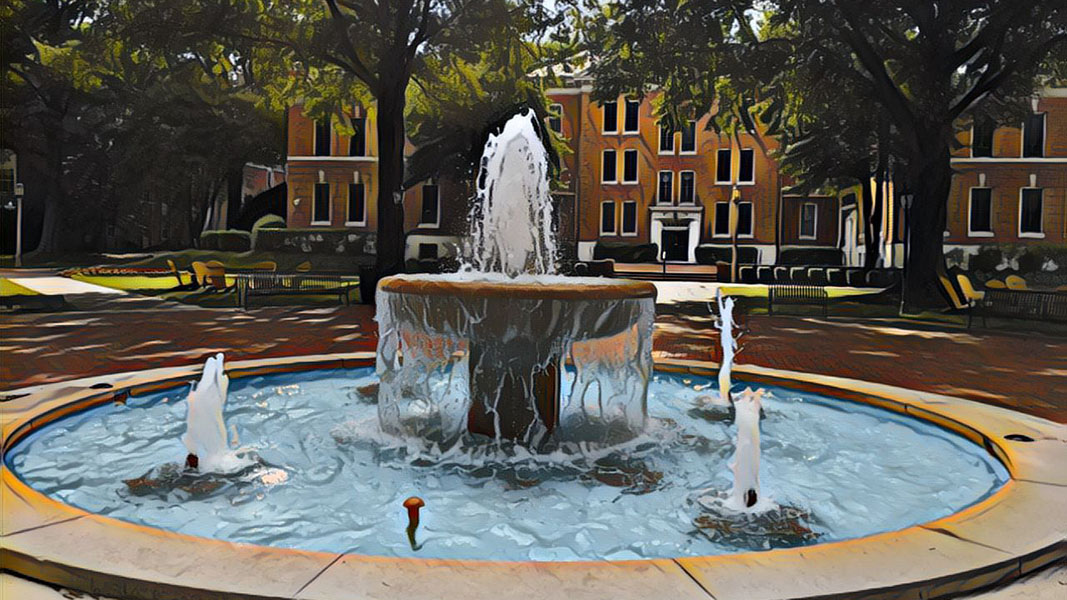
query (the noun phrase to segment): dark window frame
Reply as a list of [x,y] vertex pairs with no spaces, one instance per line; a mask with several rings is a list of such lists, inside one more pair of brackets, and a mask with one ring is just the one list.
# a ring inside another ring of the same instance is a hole
[[318,120],[314,122],[314,129],[313,150],[314,156],[330,156],[332,152],[332,122],[328,119]]
[[[1020,189],[1019,206],[1019,227],[1018,229],[1020,237],[1044,237],[1043,223],[1044,201],[1043,192],[1044,188],[1028,187]],[[1030,228],[1024,229],[1024,225],[1032,225],[1032,218],[1028,216],[1026,209],[1028,199],[1032,200],[1033,197],[1028,198],[1028,192],[1035,193],[1038,204],[1037,216],[1036,217],[1037,229]]]
[[[656,204],[668,205],[674,203],[674,172],[670,170],[661,170],[657,172],[656,185]],[[669,184],[668,197],[664,199],[664,186],[665,182]]]
[[[357,225],[361,226],[366,225],[367,221],[366,202],[366,193],[365,184],[361,182],[353,182],[348,184],[348,194],[346,210],[346,225]],[[357,200],[361,218],[357,219],[352,219],[353,211],[353,201]],[[358,190],[358,196],[355,195]]]
[[[992,209],[992,188],[981,186],[970,188],[968,199],[968,235],[982,234],[988,236],[993,234]],[[976,192],[983,192],[984,200],[986,205],[984,209],[986,223],[984,228],[976,228],[975,223],[976,217],[981,215],[979,211],[976,215],[976,200],[981,199],[976,196]]]
[[675,153],[675,142],[674,144],[675,131],[666,124],[661,121],[659,126],[658,154],[670,155]]
[[[1047,113],[1032,113],[1023,126],[1021,154],[1023,158],[1041,158],[1045,157],[1045,147],[1047,132]],[[1040,134],[1039,139],[1034,132],[1035,127]]]
[[[600,235],[608,235],[613,236],[617,235],[617,219],[615,201],[602,201],[600,211]],[[610,229],[605,228],[605,224],[607,220],[608,213],[610,213],[611,227]],[[606,210],[610,208],[610,211]]]
[[[688,155],[692,154],[696,154],[696,140],[697,136],[696,127],[696,121],[689,120],[681,131],[681,139],[679,153]],[[689,143],[689,148],[687,150],[687,139]]]
[[563,106],[559,103],[553,103],[549,105],[548,110],[547,125],[549,129],[559,134],[562,134],[562,126]]
[[972,124],[971,135],[971,157],[976,158],[987,158],[993,156],[993,147],[996,124],[992,119],[984,118],[979,118]]
[[[736,233],[737,237],[754,237],[754,202],[746,201],[737,202],[738,206],[738,220]],[[748,208],[747,223],[747,231],[742,228],[742,224],[746,222],[745,217],[745,212],[744,208]]]
[[[440,198],[440,186],[434,183],[427,183],[422,186],[420,197],[421,201],[420,206],[420,216],[419,227],[426,227],[435,228],[440,226],[441,209]],[[433,202],[432,202],[434,221],[427,221],[428,208],[432,205],[427,202],[431,190],[433,192],[432,196]]]
[[[637,134],[640,130],[640,100],[626,99],[624,102],[623,129],[623,133],[628,134]],[[631,116],[633,126],[631,129]]]
[[354,131],[349,141],[349,156],[354,157],[363,157],[367,156],[366,143],[366,121],[364,117],[352,117],[352,123]]
[[[332,221],[332,205],[330,184],[326,182],[314,183],[311,223],[315,225],[329,225]],[[320,216],[320,203],[324,203],[326,212],[325,219],[316,218]]]
[[[636,236],[638,232],[637,205],[637,201],[622,201],[621,229],[621,235],[626,236]],[[627,221],[628,217],[632,217],[632,228],[627,228]],[[627,214],[631,212],[633,214]]]
[[[716,184],[727,184],[732,182],[732,149],[728,148],[719,148],[716,153]],[[721,177],[724,173],[724,168],[726,177]]]
[[[636,184],[639,180],[639,155],[637,149],[623,149],[623,170],[621,183],[628,184]],[[632,157],[632,163],[633,169],[632,178],[628,177],[631,164],[630,157]]]
[[[602,104],[602,133],[609,134],[614,134],[618,133],[618,101],[607,101]],[[609,113],[611,118],[610,117],[611,128],[608,128],[609,122]]]
[[[679,172],[679,189],[678,200],[679,204],[687,204],[685,205],[695,204],[697,199],[695,177],[696,173],[692,170],[684,170]],[[690,179],[688,184],[690,199],[686,201],[686,178]]]
[[[739,150],[739,162],[737,184],[755,184],[755,153],[754,149],[748,148],[743,148]],[[746,168],[746,155],[748,158],[749,179],[744,177]]]
[[715,202],[714,210],[713,237],[729,237],[730,202],[726,201]]
[[[608,183],[613,184],[618,183],[618,152],[614,149],[604,149],[602,152],[601,179],[601,183]],[[610,165],[611,178],[606,177]],[[609,155],[612,158],[608,160]]]
[[[804,240],[813,240],[817,238],[818,206],[816,202],[805,202],[801,204],[799,215],[798,238]],[[806,217],[806,209],[811,209],[810,221]],[[810,233],[805,233],[805,227],[810,223]]]

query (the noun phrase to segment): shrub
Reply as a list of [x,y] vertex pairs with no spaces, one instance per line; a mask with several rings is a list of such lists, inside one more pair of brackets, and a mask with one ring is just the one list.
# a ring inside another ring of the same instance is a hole
[[[700,264],[715,264],[719,262],[731,263],[732,253],[731,248],[706,244],[700,244],[695,250],[695,254],[696,262]],[[754,247],[744,246],[738,246],[738,264],[754,264],[758,262],[758,249]]]
[[263,228],[280,229],[284,229],[286,226],[286,222],[284,218],[273,214],[268,214],[256,220],[252,227],[252,232],[254,233],[258,230]]
[[837,266],[842,265],[844,261],[843,251],[839,248],[819,247],[787,247],[781,249],[777,263],[783,265],[806,265]]
[[231,252],[248,252],[251,248],[251,233],[238,230],[209,230],[201,233],[199,241],[199,249]]
[[998,246],[982,246],[975,255],[971,256],[968,263],[969,270],[976,272],[986,273],[990,273],[994,272],[997,266],[1000,265],[1003,259],[1003,254],[1001,250]]
[[594,260],[612,259],[620,263],[646,263],[659,262],[659,252],[658,245],[650,243],[646,244],[633,244],[621,242],[612,242],[598,241],[594,247],[593,256]]
[[375,255],[376,234],[345,229],[312,228],[302,229],[284,229],[262,228],[256,231],[254,249],[258,251],[307,254],[349,256],[353,257]]

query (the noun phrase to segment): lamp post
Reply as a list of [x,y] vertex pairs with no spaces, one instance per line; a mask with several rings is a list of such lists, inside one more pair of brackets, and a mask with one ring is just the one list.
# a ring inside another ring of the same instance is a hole
[[734,188],[731,194],[731,198],[729,204],[729,231],[731,239],[731,283],[737,283],[738,259],[737,232],[739,217],[739,204],[741,197],[740,190]]
[[13,202],[9,199],[3,206],[3,210],[16,211],[16,230],[15,253],[15,266],[20,267],[22,263],[21,258],[21,237],[22,229],[21,225],[22,219],[22,199],[24,192],[24,185],[17,182],[14,186],[14,191],[15,201]]
[[[902,282],[906,281],[908,271],[908,267],[910,252],[910,235],[911,231],[910,222],[910,210],[914,199],[914,195],[910,193],[903,193],[900,197],[904,210],[904,246],[902,272]],[[902,284],[900,313],[904,314],[904,295],[903,291],[904,285]]]
[[15,259],[15,267],[22,267],[22,201],[24,193],[24,185],[21,183],[16,183],[14,189],[16,200],[16,236]]

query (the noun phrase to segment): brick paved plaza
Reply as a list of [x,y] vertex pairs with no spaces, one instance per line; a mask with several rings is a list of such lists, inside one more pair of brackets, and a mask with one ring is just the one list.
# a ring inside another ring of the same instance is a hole
[[[202,362],[210,353],[224,351],[230,360],[305,354],[374,350],[377,340],[372,306],[264,307],[242,311],[231,308],[201,308],[132,295],[86,295],[75,303],[81,309],[67,312],[9,314],[0,319],[0,374],[4,390],[97,374]],[[1067,423],[1067,338],[1049,333],[1014,333],[1009,328],[965,330],[896,320],[741,315],[742,337],[738,363],[848,377],[952,395],[1012,408]],[[718,360],[718,334],[704,303],[661,304],[657,309],[655,348],[659,356]]]

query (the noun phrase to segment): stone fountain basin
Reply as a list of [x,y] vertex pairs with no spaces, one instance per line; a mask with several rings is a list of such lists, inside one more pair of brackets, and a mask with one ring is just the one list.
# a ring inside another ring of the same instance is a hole
[[518,279],[487,275],[476,278],[459,278],[455,275],[433,276],[404,275],[385,278],[379,284],[379,293],[402,298],[400,311],[394,311],[394,317],[400,324],[428,330],[438,335],[489,340],[500,340],[518,337],[540,340],[559,340],[565,338],[576,341],[612,337],[633,326],[639,315],[641,301],[654,302],[657,290],[651,282],[600,278],[529,277]]
[[[313,552],[230,543],[173,533],[90,514],[47,497],[26,485],[4,464],[0,473],[4,568],[27,577],[87,592],[122,598],[351,598],[355,594],[373,598],[461,597],[466,599],[551,598],[638,598],[659,597],[705,599],[946,597],[998,584],[1067,558],[1067,426],[1027,415],[956,398],[852,380],[741,365],[734,370],[746,380],[788,386],[873,405],[942,426],[981,444],[1006,467],[1012,479],[993,495],[952,516],[897,531],[852,540],[758,553],[615,562],[507,562],[411,559]],[[4,453],[36,429],[80,410],[183,383],[199,375],[199,365],[85,379],[12,391],[28,394],[4,404],[2,423]],[[373,352],[228,363],[230,378],[294,371],[368,366],[374,362]],[[696,361],[661,361],[656,369],[713,377],[717,364]]]

